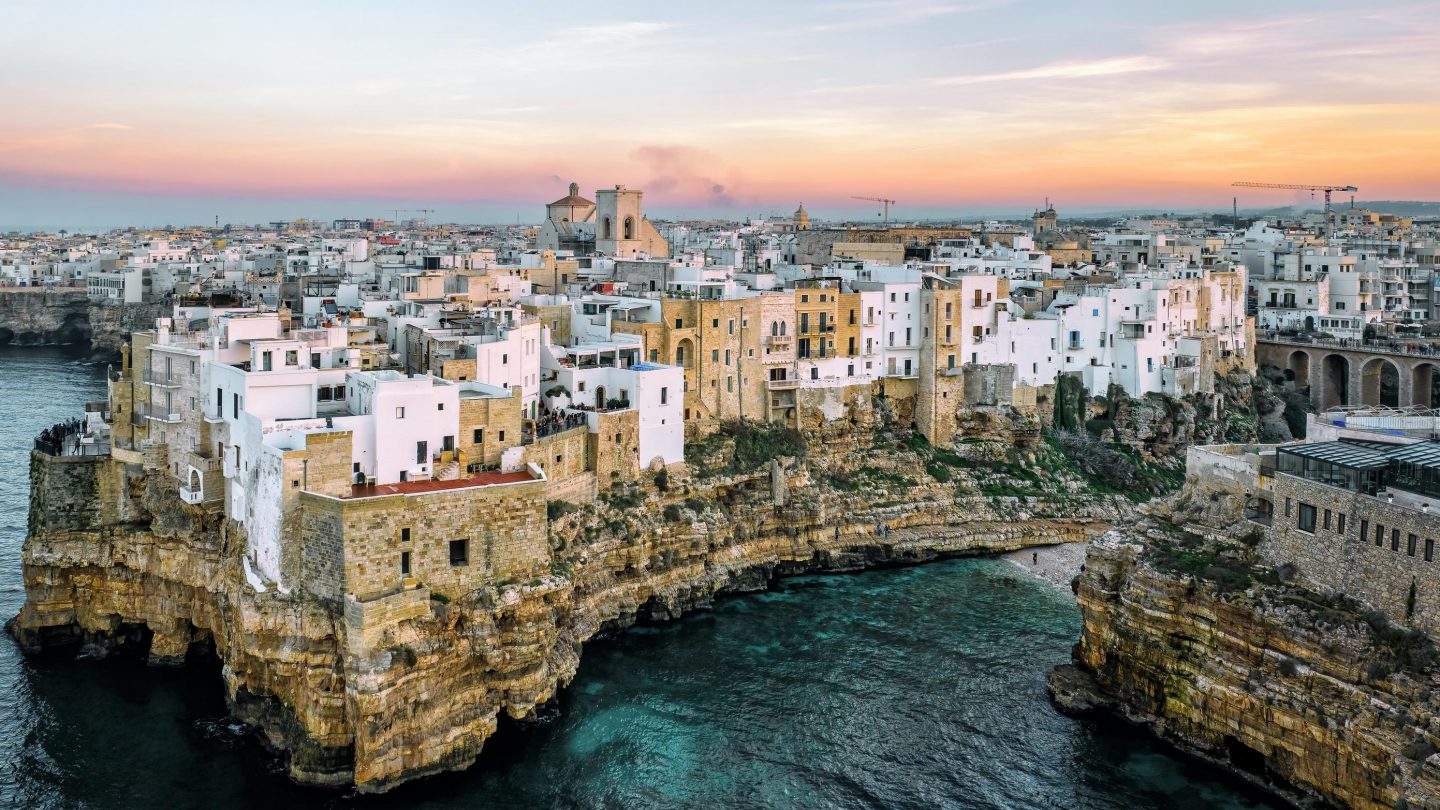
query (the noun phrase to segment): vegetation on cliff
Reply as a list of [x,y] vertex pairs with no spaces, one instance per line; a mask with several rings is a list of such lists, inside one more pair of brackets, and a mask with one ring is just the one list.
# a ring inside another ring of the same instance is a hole
[[1077,711],[1106,708],[1147,726],[1181,747],[1273,789],[1302,806],[1321,802],[1371,810],[1393,807],[1440,807],[1440,649],[1426,633],[1400,626],[1340,593],[1317,593],[1299,582],[1293,566],[1263,564],[1258,549],[1264,537],[1260,527],[1240,517],[1232,498],[1191,488],[1146,506],[1142,514],[1091,545],[1085,571],[1074,583],[1085,621],[1073,668],[1060,668],[1050,683],[1060,705]]

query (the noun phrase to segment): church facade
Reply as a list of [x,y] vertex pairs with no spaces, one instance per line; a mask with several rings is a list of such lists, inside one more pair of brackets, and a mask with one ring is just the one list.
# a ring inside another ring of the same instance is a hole
[[546,205],[546,218],[537,235],[537,248],[541,250],[569,250],[578,255],[600,254],[627,259],[669,257],[670,245],[643,213],[643,191],[629,189],[622,185],[596,191],[596,202],[580,196],[578,183],[570,183],[569,195]]

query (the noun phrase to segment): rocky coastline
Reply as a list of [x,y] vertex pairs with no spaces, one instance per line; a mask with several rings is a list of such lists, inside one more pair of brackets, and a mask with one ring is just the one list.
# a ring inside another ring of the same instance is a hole
[[32,346],[51,345],[88,346],[96,360],[118,357],[120,348],[132,331],[153,326],[154,319],[168,314],[168,305],[162,303],[140,304],[117,304],[91,301],[84,288],[0,288],[0,346]]
[[31,519],[23,559],[28,601],[8,629],[26,650],[63,648],[98,657],[138,643],[156,665],[182,664],[193,645],[212,647],[223,662],[223,687],[233,712],[288,757],[290,775],[299,782],[377,792],[428,774],[463,768],[474,761],[502,714],[515,719],[533,718],[574,677],[585,641],[643,620],[663,620],[708,607],[721,594],[763,590],[778,576],[921,562],[948,555],[989,554],[1085,540],[1135,508],[1122,494],[1095,491],[1083,476],[1062,470],[1038,474],[1054,456],[1029,427],[939,451],[911,434],[866,425],[817,435],[801,456],[779,456],[748,469],[735,469],[733,443],[703,442],[688,467],[612,488],[591,505],[552,501],[548,521],[553,564],[548,575],[408,604],[408,591],[382,602],[397,614],[378,631],[357,621],[357,605],[256,587],[247,576],[243,530],[215,513],[180,501],[161,466],[133,457],[32,457]]
[[1148,506],[1143,517],[1127,522],[1092,542],[1076,590],[1084,624],[1072,665],[1059,668],[1049,680],[1050,695],[1063,710],[1077,715],[1110,714],[1140,725],[1181,750],[1221,767],[1301,808],[1440,808],[1440,684],[1433,641],[1423,634],[1392,626],[1380,615],[1340,596],[1317,594],[1258,563],[1253,545],[1256,536],[1236,523],[1237,513],[1222,499],[1214,502],[1187,487],[1180,495]]

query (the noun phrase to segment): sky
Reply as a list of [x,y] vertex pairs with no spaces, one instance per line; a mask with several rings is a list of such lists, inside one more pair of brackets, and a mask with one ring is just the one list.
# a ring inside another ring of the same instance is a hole
[[586,192],[620,183],[645,190],[647,213],[660,217],[790,213],[800,201],[817,217],[874,217],[880,207],[851,196],[893,197],[895,220],[976,211],[1029,211],[1050,198],[1062,213],[1109,207],[1219,208],[1310,203],[1309,193],[1232,189],[1232,180],[1357,185],[1360,199],[1440,200],[1440,17],[1433,2],[1210,2],[982,0],[868,0],[580,3],[425,0],[307,2],[15,0],[0,7],[0,228],[252,222],[297,217],[393,216],[393,209],[434,209],[432,220],[454,222],[535,222],[573,179]]

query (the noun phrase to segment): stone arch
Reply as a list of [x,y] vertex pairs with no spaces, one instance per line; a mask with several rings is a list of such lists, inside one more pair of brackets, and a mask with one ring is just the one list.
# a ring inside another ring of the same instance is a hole
[[194,493],[203,493],[203,480],[201,474],[197,470],[192,467],[188,472],[187,488]]
[[693,355],[693,344],[691,340],[687,338],[681,340],[678,344],[675,350],[675,365],[687,368]]
[[1273,515],[1273,501],[1262,495],[1252,494],[1247,496],[1243,509],[1244,516],[1252,521],[1266,525],[1270,525]]
[[1364,363],[1361,369],[1361,404],[1393,407],[1398,406],[1399,372],[1398,367],[1391,361],[1382,357],[1374,357]]
[[1345,406],[1349,401],[1349,386],[1350,362],[1345,356],[1338,354],[1329,354],[1324,358],[1322,366],[1322,389],[1316,401],[1317,405],[1323,409],[1327,409]]
[[597,410],[604,410],[606,403],[606,390],[604,386],[598,386],[595,392],[595,406]]
[[1412,376],[1412,405],[1427,408],[1435,408],[1434,386],[1437,381],[1434,363],[1422,362],[1414,365],[1411,372]]
[[609,240],[613,238],[613,228],[611,218],[607,215],[602,218],[601,223],[601,239]]
[[1310,359],[1309,353],[1304,350],[1295,350],[1289,356],[1287,369],[1296,389],[1304,389],[1309,387],[1310,383],[1309,377]]
[[631,240],[635,239],[635,219],[631,216],[627,216],[623,222],[623,240]]
[[1315,317],[1308,315],[1304,319],[1304,331],[1309,332],[1315,331]]

